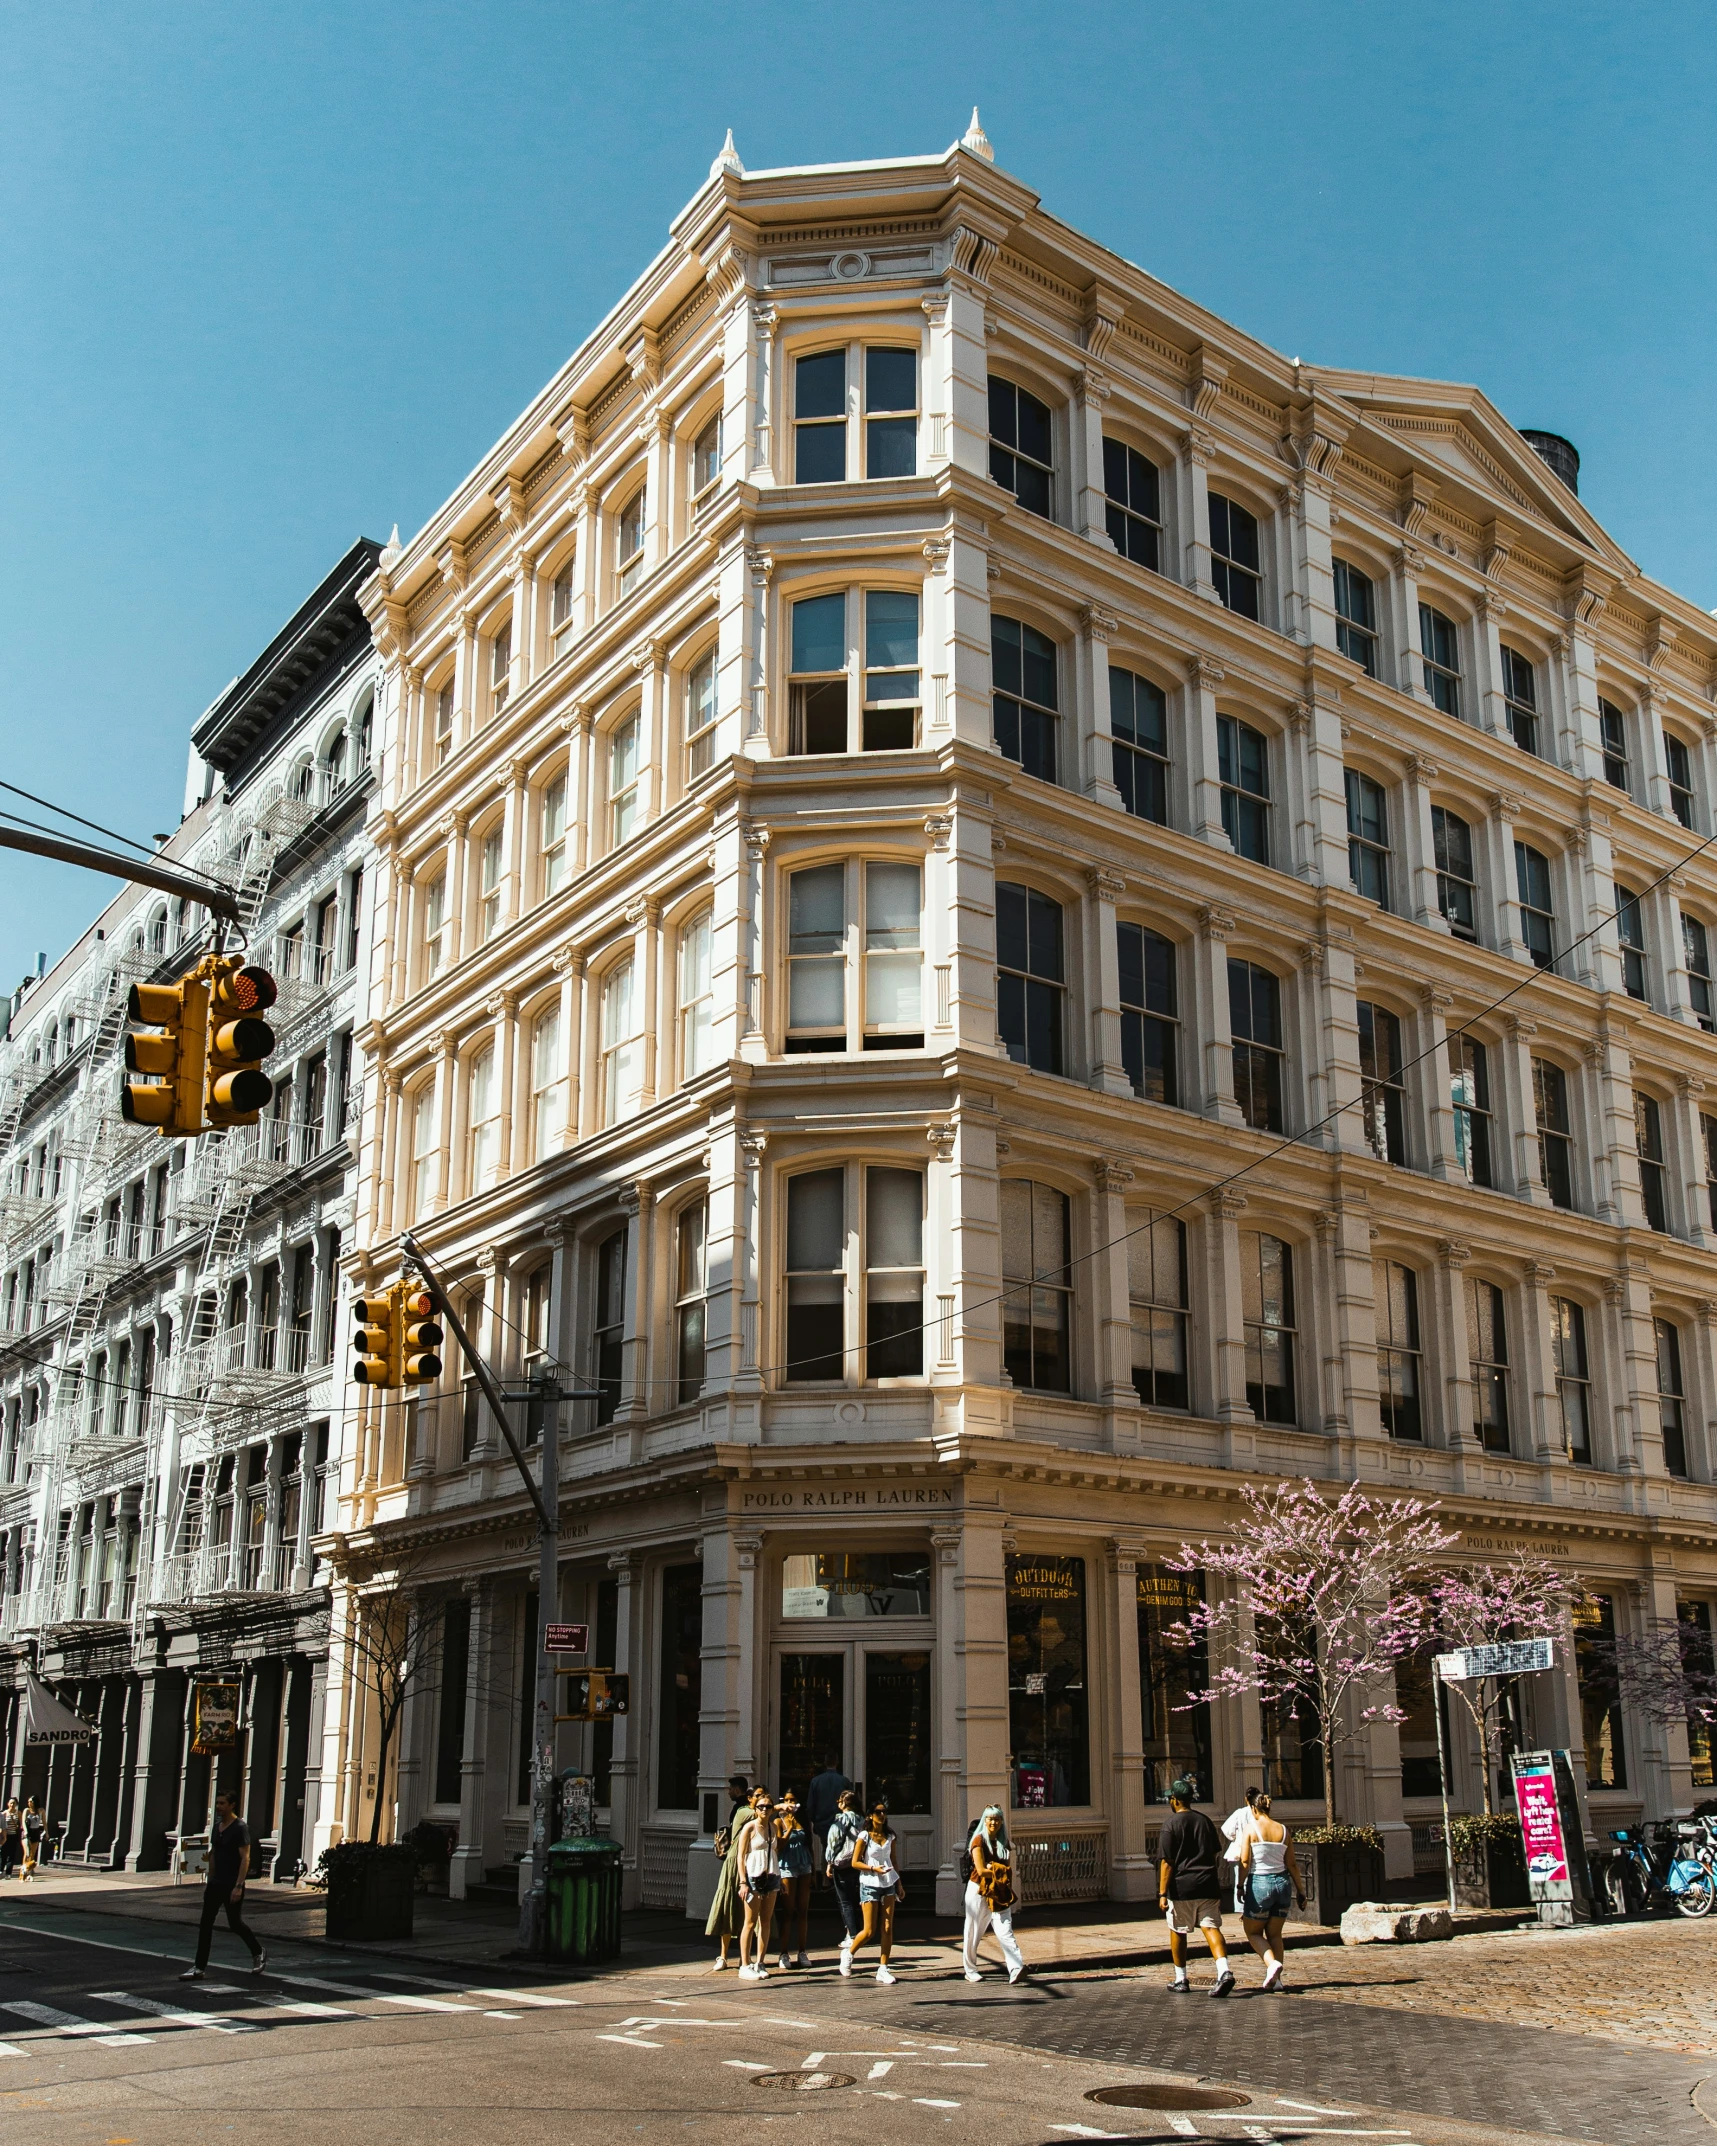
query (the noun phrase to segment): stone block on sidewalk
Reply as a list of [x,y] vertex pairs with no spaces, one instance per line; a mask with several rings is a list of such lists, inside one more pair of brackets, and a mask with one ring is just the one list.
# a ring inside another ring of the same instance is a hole
[[1453,1919],[1446,1908],[1404,1910],[1387,1903],[1361,1902],[1349,1906],[1341,1916],[1340,1933],[1343,1945],[1423,1942],[1453,1937]]

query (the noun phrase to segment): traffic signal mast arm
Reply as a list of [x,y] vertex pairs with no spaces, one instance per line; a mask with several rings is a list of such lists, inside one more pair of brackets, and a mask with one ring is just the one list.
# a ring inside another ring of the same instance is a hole
[[0,848],[11,848],[78,865],[195,901],[215,917],[234,924],[242,922],[237,902],[227,890],[197,876],[54,835],[0,826]]
[[[403,1250],[420,1271],[437,1310],[460,1347],[509,1450],[545,1534],[553,1536],[557,1530],[507,1415],[504,1400],[489,1370],[476,1351],[441,1282],[414,1239],[408,1233],[401,1240]],[[544,1444],[556,1434],[552,1424],[544,1430]]]

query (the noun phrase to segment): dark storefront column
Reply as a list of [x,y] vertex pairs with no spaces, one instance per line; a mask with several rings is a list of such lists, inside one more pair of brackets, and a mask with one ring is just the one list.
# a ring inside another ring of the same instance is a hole
[[283,1662],[273,1657],[255,1664],[251,1674],[250,1721],[242,1811],[253,1842],[252,1867],[260,1872],[266,1854],[270,1866],[278,1847],[277,1830],[279,1815],[277,1798],[283,1676]]
[[91,1813],[85,1851],[87,1861],[111,1868],[115,1858],[115,1837],[118,1830],[121,1789],[125,1768],[127,1678],[115,1675],[103,1679],[99,1691],[98,1735],[94,1741]]
[[158,1669],[144,1672],[140,1678],[128,1836],[124,1852],[124,1867],[130,1870],[166,1869],[170,1866],[171,1848],[168,1836],[177,1823],[181,1774],[181,1749],[187,1700],[186,1679],[182,1671]]
[[306,1859],[307,1827],[313,1822],[308,1781],[312,1690],[315,1666],[301,1656],[293,1656],[286,1665],[278,1812],[279,1848],[274,1868],[276,1877],[290,1876],[299,1861]]

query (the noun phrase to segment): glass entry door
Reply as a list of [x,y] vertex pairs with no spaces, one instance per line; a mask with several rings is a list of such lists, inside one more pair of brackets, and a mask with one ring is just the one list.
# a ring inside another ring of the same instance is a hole
[[852,1778],[848,1757],[851,1749],[847,1708],[847,1649],[837,1651],[784,1653],[779,1656],[778,1697],[775,1726],[776,1774],[771,1786],[778,1792],[792,1786],[803,1801],[811,1779],[832,1760]]

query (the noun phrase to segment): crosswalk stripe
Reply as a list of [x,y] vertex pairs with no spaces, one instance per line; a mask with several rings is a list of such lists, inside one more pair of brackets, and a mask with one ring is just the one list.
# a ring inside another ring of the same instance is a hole
[[26,2050],[16,2044],[0,2041],[0,2058],[9,2057],[21,2057],[29,2054]]
[[240,1996],[263,2009],[281,2011],[312,2017],[347,2019],[360,2016],[347,2009],[306,2000],[295,2000],[269,1993],[260,1997],[253,1987],[248,1989],[237,1986],[205,1983],[208,1993]]
[[111,2025],[24,2000],[0,2001],[0,2009],[67,2036],[91,2038],[108,2047],[146,2046],[154,2037],[128,2031],[115,2032]]
[[257,2031],[250,2023],[229,2018],[217,2013],[189,2009],[163,2001],[136,1996],[120,1991],[88,1993],[99,2000],[112,2003],[123,2008],[225,2034],[233,2034]]
[[445,1992],[493,1999],[507,2004],[531,2008],[551,2008],[576,2007],[582,2001],[542,1995],[522,1990],[461,1984],[388,1972],[379,1979]]
[[475,2008],[428,1996],[403,1996],[302,1974],[279,1973],[275,1978],[296,1986],[319,1988],[348,1998],[381,2002],[412,2009],[443,2013],[471,2013]]

